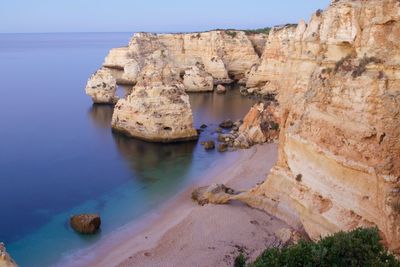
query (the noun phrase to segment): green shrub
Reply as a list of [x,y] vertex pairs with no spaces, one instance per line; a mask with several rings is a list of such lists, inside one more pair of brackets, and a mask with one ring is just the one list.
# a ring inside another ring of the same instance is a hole
[[245,267],[246,263],[246,258],[242,252],[240,255],[236,257],[234,263],[234,267]]
[[250,267],[315,267],[352,267],[399,267],[400,263],[396,260],[394,256],[388,253],[380,242],[381,240],[377,228],[362,229],[360,228],[347,233],[340,232],[328,237],[322,239],[317,243],[305,241],[301,241],[297,244],[286,248],[271,248],[266,250],[259,256],[255,262],[248,265]]

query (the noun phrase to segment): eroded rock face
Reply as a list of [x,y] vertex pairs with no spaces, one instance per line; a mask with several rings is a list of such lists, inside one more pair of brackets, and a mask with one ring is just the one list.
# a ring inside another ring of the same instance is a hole
[[265,35],[259,34],[248,36],[243,31],[209,31],[211,32],[180,34],[161,34],[139,33],[135,34],[127,47],[115,48],[110,51],[104,62],[103,67],[108,68],[116,80],[118,84],[126,84],[133,85],[135,84],[142,69],[148,60],[156,55],[157,51],[161,52],[159,55],[161,59],[166,61],[171,67],[176,69],[181,73],[199,64],[204,65],[204,71],[210,74],[213,78],[215,84],[220,84],[231,83],[233,78],[238,80],[245,78],[252,66],[259,63],[259,56],[256,51],[261,49],[265,40]]
[[208,92],[213,91],[214,87],[214,80],[212,76],[204,70],[204,66],[200,64],[196,64],[196,65],[186,70],[183,79],[183,84],[187,92]]
[[116,81],[112,74],[110,70],[105,68],[102,68],[97,71],[91,77],[88,81],[85,90],[87,95],[91,97],[94,103],[99,104],[115,104],[118,99],[116,95],[117,86]]
[[119,100],[115,107],[112,122],[112,126],[114,130],[125,133],[130,136],[153,142],[171,142],[193,140],[197,139],[198,135],[196,130],[193,126],[193,117],[188,96],[185,92],[183,85],[179,80],[179,73],[173,69],[168,65],[164,65],[161,74],[158,70],[158,64],[164,64],[154,60],[153,64],[148,64],[143,70],[144,74],[133,89],[131,94],[125,98]]
[[250,205],[264,209],[298,227],[302,226],[313,240],[340,230],[349,230],[362,226],[378,226],[387,245],[393,251],[400,252],[400,184],[399,180],[400,174],[400,94],[400,2],[393,0],[379,0],[361,1],[342,0],[333,2],[326,11],[315,14],[307,25],[301,21],[297,27],[288,27],[273,30],[269,37],[261,64],[252,70],[247,83],[248,87],[266,87],[278,94],[281,125],[279,159],[265,183],[252,190],[248,195]]
[[4,243],[0,242],[0,267],[18,267],[18,265],[16,263],[6,251],[6,249]]
[[246,148],[256,144],[261,144],[267,142],[271,142],[277,139],[279,134],[279,117],[278,108],[276,103],[271,103],[261,102],[254,105],[250,110],[243,120],[243,122],[240,126],[234,144],[235,147]]

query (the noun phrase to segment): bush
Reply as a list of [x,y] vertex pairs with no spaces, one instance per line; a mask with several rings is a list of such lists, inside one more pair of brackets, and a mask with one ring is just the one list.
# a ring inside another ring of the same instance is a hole
[[246,263],[246,258],[243,254],[242,252],[240,255],[236,257],[234,263],[234,267],[245,267]]
[[360,228],[347,233],[340,232],[328,237],[322,239],[317,243],[305,241],[301,241],[296,245],[281,249],[277,248],[271,248],[266,250],[259,256],[255,262],[248,265],[250,267],[300,267],[305,266],[328,267],[335,266],[339,267],[344,266],[349,267],[353,266],[377,267],[385,266],[390,267],[400,267],[400,262],[396,260],[394,256],[388,253],[380,242],[381,240],[377,228],[364,229]]

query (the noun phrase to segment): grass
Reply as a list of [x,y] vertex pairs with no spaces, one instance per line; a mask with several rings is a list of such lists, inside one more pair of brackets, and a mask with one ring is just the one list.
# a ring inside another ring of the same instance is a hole
[[234,266],[261,267],[309,267],[313,266],[320,267],[340,266],[353,267],[399,267],[400,263],[396,258],[387,251],[381,243],[381,239],[377,228],[359,228],[349,232],[340,232],[324,238],[317,242],[305,241],[301,241],[297,244],[284,248],[271,248],[266,250],[257,258],[255,262],[247,264],[242,262],[245,257],[240,254],[236,262],[243,264]]

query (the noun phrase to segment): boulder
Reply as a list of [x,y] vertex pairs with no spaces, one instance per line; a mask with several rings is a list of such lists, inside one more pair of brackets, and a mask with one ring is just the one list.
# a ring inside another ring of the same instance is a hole
[[195,189],[192,193],[192,199],[200,205],[204,205],[209,203],[214,204],[227,204],[232,198],[232,196],[237,194],[233,189],[229,188],[222,184],[212,184],[212,185]]
[[196,65],[186,70],[184,75],[183,78],[183,84],[187,92],[206,92],[213,91],[214,85],[214,80],[212,76],[204,70],[204,66],[201,64],[196,64]]
[[212,141],[206,141],[202,143],[203,146],[205,150],[211,150],[215,148],[215,142],[211,140]]
[[234,124],[232,120],[228,119],[224,121],[219,124],[220,127],[224,129],[228,129],[232,128]]
[[99,230],[101,223],[101,219],[99,215],[97,214],[82,214],[80,215],[75,215],[70,218],[70,224],[72,228],[76,231],[81,234],[94,234]]
[[218,151],[221,152],[226,152],[228,149],[228,144],[226,143],[222,143],[218,145]]
[[220,84],[217,86],[217,92],[218,94],[222,94],[226,93],[226,87]]
[[115,94],[117,89],[117,85],[116,80],[112,75],[111,71],[106,68],[101,68],[93,74],[87,83],[86,88],[86,94],[90,96],[95,104],[115,104],[118,98]]

